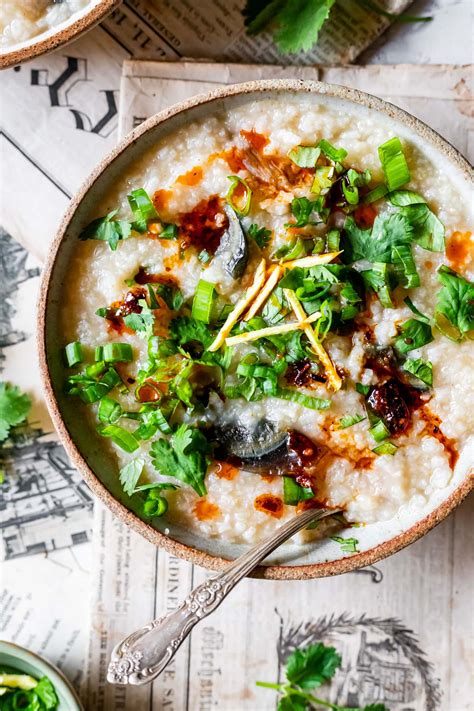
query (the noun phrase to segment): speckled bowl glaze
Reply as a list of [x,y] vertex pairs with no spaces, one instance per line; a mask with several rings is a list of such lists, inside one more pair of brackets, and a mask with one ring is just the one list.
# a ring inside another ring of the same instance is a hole
[[90,5],[57,26],[29,39],[0,51],[0,69],[20,64],[40,55],[50,52],[74,40],[97,24],[116,7],[121,4],[122,0],[91,0]]
[[[127,136],[113,152],[102,161],[73,200],[52,245],[44,272],[39,302],[38,335],[40,366],[48,405],[54,424],[71,459],[95,494],[123,521],[155,545],[163,546],[170,553],[211,569],[221,570],[227,562],[247,550],[245,545],[230,544],[218,539],[207,539],[156,518],[152,524],[140,519],[136,503],[124,494],[118,480],[116,465],[100,441],[77,415],[77,406],[62,395],[64,372],[60,354],[61,343],[58,328],[62,285],[67,276],[68,264],[81,227],[90,220],[99,197],[155,142],[190,121],[207,117],[218,111],[231,109],[249,101],[271,98],[283,101],[290,96],[307,95],[313,101],[346,106],[380,114],[393,123],[394,129],[436,156],[466,189],[474,182],[472,168],[457,151],[427,126],[400,109],[379,99],[352,89],[315,82],[278,80],[253,82],[228,87],[174,106],[149,119]],[[257,576],[274,579],[301,579],[339,574],[372,564],[410,544],[443,520],[462,500],[474,485],[472,462],[463,457],[459,462],[449,486],[432,497],[429,508],[421,514],[408,513],[391,520],[358,528],[356,533],[362,552],[345,557],[331,540],[300,546],[289,543],[274,553],[256,572]]]
[[16,670],[20,673],[27,674],[35,678],[39,679],[43,676],[48,676],[55,688],[59,701],[57,711],[85,711],[73,687],[64,675],[57,667],[36,654],[25,648],[9,642],[0,641],[0,666],[10,667]]

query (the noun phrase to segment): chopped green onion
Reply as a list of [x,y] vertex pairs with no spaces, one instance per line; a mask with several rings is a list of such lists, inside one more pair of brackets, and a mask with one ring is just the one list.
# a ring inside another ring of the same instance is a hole
[[407,164],[399,137],[393,137],[383,144],[378,148],[379,156],[385,176],[389,191],[393,191],[410,181],[410,173]]
[[345,429],[354,425],[366,419],[366,417],[358,414],[354,415],[348,415],[341,417],[339,421],[340,429]]
[[286,505],[296,506],[301,501],[309,499],[314,497],[314,493],[311,487],[302,487],[296,482],[294,478],[287,476],[283,476],[283,500]]
[[139,448],[139,442],[132,432],[130,432],[122,427],[114,424],[110,424],[103,427],[98,427],[98,433],[104,437],[110,438],[112,442],[128,453],[131,453]]
[[100,400],[98,410],[98,417],[101,422],[108,424],[113,424],[119,420],[123,413],[122,407],[118,402],[111,398],[106,396]]
[[403,286],[407,288],[415,288],[420,286],[420,278],[417,270],[415,261],[412,254],[411,245],[403,244],[392,246],[392,261],[395,267],[395,270]]
[[145,516],[150,517],[158,517],[162,516],[167,512],[168,508],[168,503],[166,498],[162,496],[151,497],[151,491],[144,503],[143,508],[143,512]]
[[358,188],[354,185],[347,184],[343,178],[342,183],[342,188],[344,196],[346,200],[349,205],[358,205],[359,201],[359,192]]
[[340,162],[346,158],[348,154],[346,150],[342,148],[337,148],[335,147],[325,139],[323,139],[319,142],[318,146],[327,158],[335,162]]
[[178,238],[178,226],[175,224],[169,223],[163,225],[163,229],[158,234],[159,239],[168,239],[170,240]]
[[103,360],[106,362],[131,362],[133,359],[133,353],[131,345],[127,343],[118,343],[114,342],[103,345]]
[[102,360],[88,365],[85,370],[86,376],[92,378],[97,378],[104,373],[107,368],[106,362]]
[[375,262],[372,269],[362,271],[360,273],[366,285],[372,288],[377,294],[381,304],[385,308],[394,308],[390,291],[390,277],[388,269],[388,264],[384,262]]
[[287,155],[293,163],[302,168],[311,168],[315,167],[318,159],[321,152],[320,148],[313,146],[304,146],[300,145],[289,151]]
[[380,420],[368,430],[376,442],[380,442],[386,439],[390,436],[390,432],[382,420]]
[[65,351],[65,356],[68,367],[73,367],[81,363],[83,359],[82,346],[80,342],[71,342],[65,346],[64,353]]
[[335,171],[334,166],[323,166],[316,169],[313,182],[311,188],[311,192],[319,195],[323,195],[327,194],[332,186],[333,182],[334,173]]
[[[229,204],[239,216],[244,216],[248,214],[250,210],[252,194],[252,191],[245,181],[237,175],[228,176],[228,179],[232,182],[226,197]],[[233,200],[233,195],[239,185],[244,186],[245,192],[245,197],[241,202],[241,206],[237,205]]]
[[421,359],[407,359],[403,365],[404,370],[410,373],[427,385],[432,386],[433,382],[433,367],[430,361],[425,362]]
[[283,388],[278,388],[275,396],[278,398],[294,402],[310,409],[317,410],[324,410],[329,408],[331,404],[331,401],[327,399],[309,396],[297,391]]
[[377,186],[372,190],[364,196],[363,201],[366,204],[370,204],[379,200],[385,196],[388,192],[387,186],[383,184]]
[[327,248],[329,252],[339,251],[340,245],[340,231],[336,229],[332,229],[328,231],[326,236],[327,242]]
[[348,553],[354,553],[358,552],[357,547],[358,543],[359,543],[358,539],[352,537],[350,538],[346,538],[338,536],[331,536],[331,540],[341,545],[341,552]]
[[107,307],[100,307],[95,311],[95,315],[96,315],[102,318],[106,318],[108,311]]
[[297,237],[288,244],[283,245],[271,256],[275,259],[278,259],[284,262],[294,260],[306,255],[306,251],[305,247],[304,242],[301,238]]
[[368,385],[364,385],[361,383],[356,383],[355,385],[356,391],[360,394],[364,396],[368,395],[368,394],[370,390],[370,386]]
[[393,456],[396,452],[398,447],[391,442],[383,442],[371,450],[379,456],[384,455],[391,455]]
[[103,346],[98,346],[95,348],[94,355],[94,359],[96,362],[103,361]]
[[215,284],[204,280],[200,279],[195,292],[192,307],[192,317],[207,324],[210,323],[215,290]]
[[158,219],[159,217],[155,208],[147,193],[142,187],[138,189],[134,190],[127,196],[129,204],[135,219],[133,226],[138,232],[145,232],[147,228],[147,221],[150,219]]

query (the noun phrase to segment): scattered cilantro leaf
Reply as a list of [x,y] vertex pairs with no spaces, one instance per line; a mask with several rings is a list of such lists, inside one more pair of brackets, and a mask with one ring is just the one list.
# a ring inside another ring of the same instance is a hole
[[139,457],[130,461],[120,469],[120,481],[125,492],[127,494],[131,497],[135,490],[136,486],[143,469],[145,462],[143,458]]
[[373,263],[379,262],[390,263],[392,259],[392,248],[401,245],[409,245],[412,240],[413,229],[408,218],[399,213],[377,215],[372,229],[360,229],[352,216],[347,217],[344,226],[344,251],[342,256],[345,262],[355,262],[364,258]]
[[302,197],[300,198],[294,198],[291,203],[291,212],[296,219],[296,223],[288,223],[287,226],[296,227],[303,227],[309,224],[316,224],[321,221],[320,211],[324,211],[322,199],[318,199],[311,201],[306,197]]
[[140,299],[138,303],[141,308],[141,313],[132,313],[123,317],[124,324],[136,332],[144,332],[147,338],[151,337],[153,334],[153,327],[155,318],[145,299]]
[[275,34],[275,42],[281,51],[287,53],[296,53],[300,51],[309,51],[317,41],[319,32],[327,19],[335,0],[287,0],[277,16],[276,21],[279,27]]
[[304,168],[310,168],[315,167],[321,151],[320,147],[314,146],[307,146],[299,145],[288,152],[288,157],[298,166]]
[[126,239],[131,235],[132,225],[129,221],[113,219],[119,210],[113,210],[105,216],[95,219],[83,229],[79,236],[79,240],[85,240],[92,239],[106,241],[112,251],[116,250],[119,240]]
[[150,450],[154,467],[163,475],[177,478],[192,487],[200,496],[204,496],[207,492],[204,480],[210,461],[208,457],[211,448],[204,434],[196,427],[192,427],[186,424],[181,424],[169,440],[159,439],[153,442]]
[[270,241],[271,231],[264,227],[258,227],[258,225],[253,223],[250,226],[248,230],[248,234],[256,243],[260,249],[265,249]]
[[14,427],[24,422],[31,408],[31,400],[29,396],[21,392],[20,387],[4,382],[0,382],[0,442],[4,441],[8,436],[11,427]]
[[413,238],[418,245],[427,250],[435,252],[445,252],[445,229],[443,224],[439,219],[429,208],[424,202],[419,204],[410,204],[401,208],[400,213],[408,219],[413,231]]
[[303,650],[296,649],[287,660],[286,675],[288,681],[299,686],[300,688],[305,689],[313,688],[320,685],[331,678],[341,663],[341,657],[333,647],[328,647],[321,643],[311,645]]
[[443,286],[437,295],[437,303],[435,311],[435,321],[438,328],[441,332],[454,340],[462,340],[474,330],[474,284],[447,266],[443,265],[438,269],[438,278]]
[[430,325],[417,319],[409,319],[400,326],[400,334],[394,344],[396,350],[403,354],[421,347],[433,341],[432,331]]

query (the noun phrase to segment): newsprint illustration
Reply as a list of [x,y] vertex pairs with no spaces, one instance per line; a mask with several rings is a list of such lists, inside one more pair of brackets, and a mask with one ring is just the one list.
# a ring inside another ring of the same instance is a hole
[[[0,488],[0,526],[2,531],[3,559],[8,559],[67,547],[90,540],[91,526],[92,497],[78,472],[72,467],[64,450],[57,440],[50,423],[43,417],[44,422],[29,422],[14,429],[0,451],[0,469],[5,473]],[[21,313],[20,292],[22,302],[28,292],[28,301],[33,311],[40,270],[38,266],[29,266],[32,261],[27,252],[0,228],[0,379],[10,380],[21,386],[22,368],[10,368],[8,362],[18,363],[22,352],[28,351],[31,357],[34,350],[34,335],[25,329],[24,320],[18,325]]]

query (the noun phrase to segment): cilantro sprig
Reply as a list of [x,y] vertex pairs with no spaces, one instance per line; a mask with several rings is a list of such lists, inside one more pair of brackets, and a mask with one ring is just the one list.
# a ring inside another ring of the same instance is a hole
[[187,484],[191,485],[200,496],[206,495],[207,491],[204,481],[207,469],[210,463],[209,455],[211,451],[211,446],[199,428],[183,424],[178,427],[169,440],[161,439],[155,440],[151,447],[152,462],[155,468],[163,475],[177,478]]
[[277,690],[280,694],[278,705],[278,711],[304,711],[321,706],[337,711],[388,711],[387,707],[381,703],[371,704],[358,709],[353,707],[343,707],[315,696],[311,691],[330,681],[334,676],[341,664],[342,658],[334,647],[327,646],[320,642],[301,649],[296,649],[288,658],[285,673],[287,682],[281,683],[256,682],[256,686]]
[[12,428],[23,423],[28,415],[32,404],[29,396],[21,392],[20,387],[4,382],[0,382],[0,443],[6,440]]

